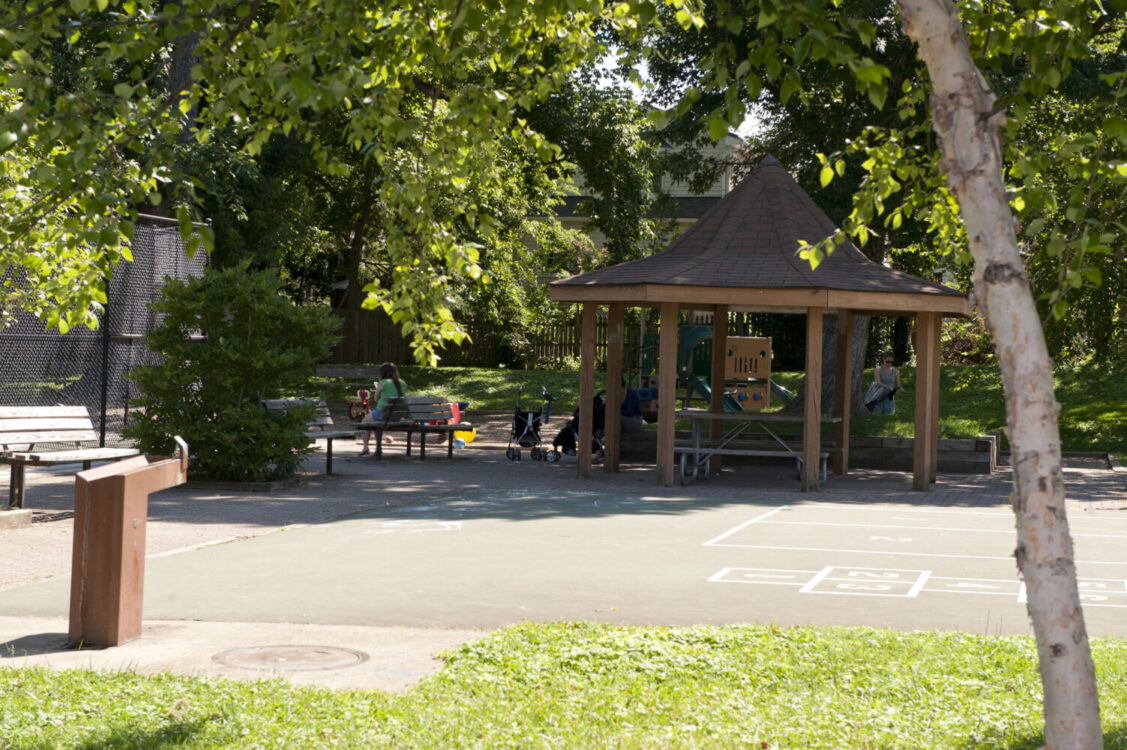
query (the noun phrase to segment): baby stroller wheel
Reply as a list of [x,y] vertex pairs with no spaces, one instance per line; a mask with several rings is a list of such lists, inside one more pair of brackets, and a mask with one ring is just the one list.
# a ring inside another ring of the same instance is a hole
[[520,450],[510,447],[506,451],[506,458],[511,461],[520,461]]
[[537,447],[533,447],[530,451],[530,457],[535,461],[546,460],[546,453]]
[[558,450],[552,450],[546,452],[545,456],[545,460],[551,463],[555,463],[560,461],[561,455]]

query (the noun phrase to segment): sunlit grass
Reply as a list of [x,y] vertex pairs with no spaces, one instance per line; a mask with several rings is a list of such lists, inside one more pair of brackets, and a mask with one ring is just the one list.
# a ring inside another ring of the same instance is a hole
[[[1061,367],[1055,374],[1055,394],[1061,406],[1060,428],[1063,450],[1072,452],[1093,451],[1127,454],[1127,366],[1088,365],[1081,367]],[[542,385],[557,399],[551,409],[554,414],[570,414],[578,405],[579,371],[535,371],[476,368],[431,368],[405,367],[400,370],[412,393],[433,393],[469,403],[472,410],[507,410],[515,408],[519,386],[523,386],[522,407],[535,410],[540,402]],[[942,368],[939,401],[939,437],[963,440],[1006,428],[1005,401],[999,372],[996,366],[953,366]],[[850,434],[910,437],[914,435],[915,368],[903,367],[900,372],[907,391],[897,396],[894,415],[854,414]],[[797,393],[803,381],[802,372],[774,372],[774,381]],[[352,393],[337,386],[330,396],[343,399]],[[604,388],[602,372],[596,373],[596,391]],[[772,397],[772,409],[781,407],[778,397]],[[872,376],[870,368],[864,374],[866,386]]]
[[[923,632],[902,633],[864,628],[778,628],[767,626],[647,628],[567,623],[518,625],[490,635],[451,654],[442,672],[401,697],[373,691],[334,691],[293,687],[279,681],[239,683],[203,678],[0,669],[0,734],[6,748],[107,747],[261,748],[265,747],[526,748],[931,748],[1033,750],[1041,745],[1041,691],[1035,649],[1030,638]],[[1100,638],[1093,642],[1107,750],[1127,748],[1127,641]]]

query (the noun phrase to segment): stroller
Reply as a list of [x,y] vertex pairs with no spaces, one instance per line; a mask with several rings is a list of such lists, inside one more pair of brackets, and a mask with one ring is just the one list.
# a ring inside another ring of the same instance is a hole
[[[570,456],[576,456],[579,433],[579,409],[577,408],[573,413],[572,417],[557,434],[553,440],[554,452],[561,452]],[[601,391],[594,397],[593,408],[592,454],[603,450],[603,437],[605,429],[605,422],[606,406],[605,391]]]
[[523,390],[522,385],[518,390],[518,395],[509,442],[505,456],[511,461],[521,461],[521,447],[530,448],[529,454],[533,461],[544,460],[550,462],[558,462],[560,457],[559,451],[542,449],[540,434],[541,425],[547,423],[550,417],[552,403],[555,399],[542,387],[542,399],[539,411],[524,411],[521,406],[521,394]]

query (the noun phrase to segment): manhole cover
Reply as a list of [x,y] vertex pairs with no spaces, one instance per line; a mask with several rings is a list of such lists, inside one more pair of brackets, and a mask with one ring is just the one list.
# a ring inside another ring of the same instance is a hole
[[283,645],[240,648],[228,650],[212,656],[213,661],[228,666],[247,669],[274,671],[324,670],[342,669],[366,662],[369,656],[363,652],[346,648],[306,645]]

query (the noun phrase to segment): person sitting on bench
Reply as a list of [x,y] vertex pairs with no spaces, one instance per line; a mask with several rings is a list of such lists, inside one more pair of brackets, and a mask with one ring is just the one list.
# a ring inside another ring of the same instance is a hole
[[[384,362],[379,369],[379,380],[374,385],[376,392],[372,398],[376,405],[363,417],[362,422],[376,422],[383,418],[383,414],[391,399],[406,396],[407,385],[400,377],[396,365],[392,362]],[[363,447],[359,455],[366,455],[370,453],[369,444],[373,430],[366,430],[364,436]]]

